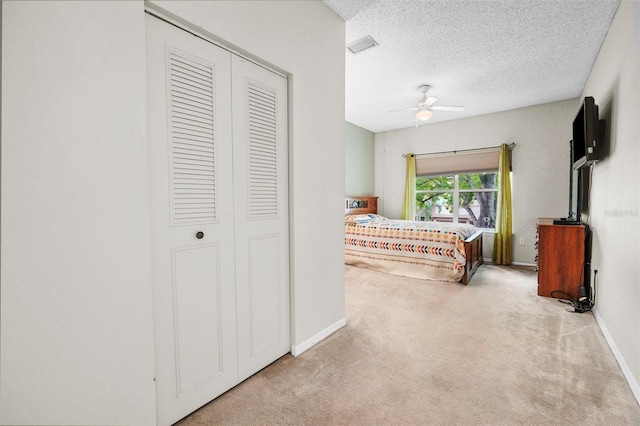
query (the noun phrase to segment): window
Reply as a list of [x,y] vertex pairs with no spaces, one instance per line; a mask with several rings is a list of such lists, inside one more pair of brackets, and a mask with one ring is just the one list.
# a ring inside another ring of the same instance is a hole
[[447,174],[431,176],[417,176],[416,181],[416,220],[457,223],[468,223],[480,228],[495,228],[497,196],[498,187],[497,182],[498,170],[464,174]]

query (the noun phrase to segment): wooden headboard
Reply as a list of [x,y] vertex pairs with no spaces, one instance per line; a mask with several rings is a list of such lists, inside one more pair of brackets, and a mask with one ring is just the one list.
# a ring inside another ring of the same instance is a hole
[[345,199],[345,215],[350,214],[377,214],[377,203],[378,197],[368,196],[347,196]]

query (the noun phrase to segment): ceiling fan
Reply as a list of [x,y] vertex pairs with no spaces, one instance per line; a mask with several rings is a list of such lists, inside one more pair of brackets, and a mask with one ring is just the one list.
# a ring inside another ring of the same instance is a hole
[[426,85],[419,86],[419,91],[422,95],[421,99],[415,108],[403,109],[390,112],[405,111],[418,111],[416,115],[416,123],[428,120],[433,115],[432,111],[464,111],[464,106],[456,106],[434,105],[437,101],[439,97],[428,96],[426,95],[432,86]]

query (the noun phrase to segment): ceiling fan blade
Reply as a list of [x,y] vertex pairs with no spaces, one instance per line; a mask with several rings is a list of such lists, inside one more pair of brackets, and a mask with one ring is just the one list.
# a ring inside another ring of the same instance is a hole
[[464,110],[464,106],[450,106],[440,105],[436,105],[429,108],[433,110],[446,111],[462,111]]
[[429,96],[428,98],[427,96],[424,102],[424,105],[428,107],[432,106],[439,98],[437,97]]
[[414,107],[416,108],[403,109],[387,111],[389,113],[399,112],[408,111],[416,111],[420,109],[419,107]]

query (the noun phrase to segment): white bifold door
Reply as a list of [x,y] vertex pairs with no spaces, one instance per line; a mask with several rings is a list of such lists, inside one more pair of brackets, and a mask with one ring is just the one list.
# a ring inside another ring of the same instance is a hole
[[148,132],[150,160],[152,259],[158,424],[172,424],[208,402],[288,352],[290,348],[288,246],[287,82],[285,78],[187,32],[147,15]]

